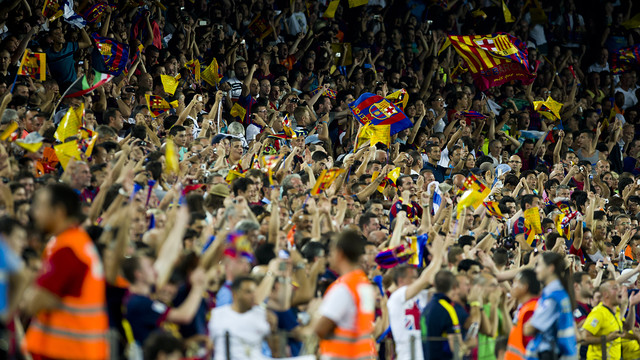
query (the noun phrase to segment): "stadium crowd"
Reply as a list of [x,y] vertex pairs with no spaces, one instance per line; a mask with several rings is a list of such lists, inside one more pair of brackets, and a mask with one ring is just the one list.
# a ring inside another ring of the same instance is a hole
[[[640,359],[640,231],[640,121],[639,114],[640,5],[632,0],[334,0],[107,1],[3,0],[0,11],[0,359],[197,359],[236,360],[292,357],[330,359],[545,359]],[[499,62],[530,76],[485,83]],[[466,54],[459,36],[480,35],[474,41],[468,40]],[[484,53],[485,65],[473,63]]]

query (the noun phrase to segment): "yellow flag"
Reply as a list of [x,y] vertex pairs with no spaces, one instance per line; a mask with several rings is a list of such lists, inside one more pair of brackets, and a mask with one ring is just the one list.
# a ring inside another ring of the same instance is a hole
[[390,134],[390,125],[371,125],[371,123],[366,123],[362,128],[358,136],[356,149],[358,148],[368,140],[370,140],[370,145],[373,146],[378,143],[382,143],[388,147],[390,144],[391,137]]
[[349,6],[351,8],[357,7],[368,4],[368,0],[348,0]]
[[233,117],[240,118],[240,120],[243,120],[244,119],[246,115],[246,111],[242,106],[235,102],[230,111],[230,115]]
[[167,75],[160,75],[162,84],[165,92],[173,96],[174,95],[179,84],[179,81],[174,78],[174,77]]
[[18,129],[18,124],[15,122],[13,122],[9,125],[8,125],[6,129],[0,135],[0,140],[4,141],[8,139],[11,134],[16,130]]
[[324,18],[331,19],[335,17],[335,13],[339,4],[339,0],[332,0],[328,5],[323,15]]
[[196,60],[191,60],[187,62],[184,66],[188,69],[190,74],[194,79],[196,82],[200,82],[201,74],[200,63],[198,59],[194,59]]
[[215,57],[210,64],[201,74],[201,78],[207,82],[210,86],[215,86],[221,81],[222,77],[218,63]]
[[640,13],[637,14],[628,20],[622,23],[621,25],[625,27],[625,28],[629,30],[630,29],[640,28]]
[[560,103],[554,100],[550,96],[544,101],[534,101],[534,109],[540,113],[540,114],[549,119],[552,120],[560,119],[560,111],[563,105]]
[[64,142],[68,137],[76,136],[79,130],[82,126],[82,121],[84,114],[84,105],[82,102],[81,105],[75,108],[70,107],[67,112],[62,119],[54,135],[55,139],[59,140],[60,142]]
[[525,225],[530,230],[535,234],[542,234],[542,229],[539,210],[537,206],[524,211]]
[[81,158],[77,140],[68,142],[53,146],[55,153],[59,160],[64,170],[68,163],[71,158],[75,158],[76,160],[80,160]]
[[178,152],[172,139],[167,139],[165,146],[165,171],[168,173],[179,174],[179,161]]
[[15,141],[15,143],[21,147],[29,152],[34,153],[36,152],[42,147],[43,143],[42,141],[34,143],[28,143],[23,140],[24,139],[20,139]]
[[515,22],[515,19],[512,15],[509,9],[504,0],[502,0],[502,8],[505,20],[506,23],[510,23]]

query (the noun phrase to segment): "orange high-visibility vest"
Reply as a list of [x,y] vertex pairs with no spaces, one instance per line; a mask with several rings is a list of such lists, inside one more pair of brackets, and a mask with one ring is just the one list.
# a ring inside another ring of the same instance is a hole
[[524,321],[524,315],[529,312],[533,312],[536,309],[538,298],[529,301],[522,306],[519,311],[518,314],[517,322],[510,332],[507,345],[507,350],[505,354],[505,360],[522,360],[526,359],[525,355],[526,351],[525,345],[523,341],[524,337],[523,333]]
[[323,340],[319,343],[320,349],[321,359],[373,359],[377,358],[375,344],[373,337],[373,326],[375,317],[374,310],[370,309],[363,305],[363,301],[373,301],[373,299],[362,299],[362,286],[371,286],[370,282],[362,270],[355,270],[338,278],[327,291],[331,291],[332,287],[336,284],[342,284],[346,286],[354,299],[357,309],[355,322],[356,326],[356,330],[345,329],[337,326],[330,338]]
[[60,359],[70,359],[99,360],[108,359],[108,343],[107,339],[108,325],[108,319],[106,311],[106,288],[102,266],[97,250],[86,232],[80,228],[70,228],[48,242],[44,253],[45,263],[58,251],[65,248],[71,249],[76,257],[88,266],[88,270],[82,285],[80,297],[64,296],[59,308],[39,312],[33,319],[26,334],[23,346],[30,353],[49,358]]

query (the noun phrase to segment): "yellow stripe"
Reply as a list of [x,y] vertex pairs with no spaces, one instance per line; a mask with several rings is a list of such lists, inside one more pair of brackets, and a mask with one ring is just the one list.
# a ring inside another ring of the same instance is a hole
[[468,46],[462,42],[460,37],[452,37],[452,42],[459,50],[459,55],[464,58],[469,67],[470,71],[474,73],[478,72],[477,68],[475,67],[474,62],[469,58],[471,57],[477,61],[475,62],[480,62],[469,50]]
[[452,305],[447,302],[443,299],[439,299],[439,304],[447,310],[454,326],[459,326],[459,322],[456,311],[455,310]]
[[477,50],[480,55],[481,61],[484,65],[481,70],[485,70],[494,66],[491,63],[489,58],[487,55],[487,51],[481,48],[470,38],[466,38],[466,43],[473,47],[477,49]]

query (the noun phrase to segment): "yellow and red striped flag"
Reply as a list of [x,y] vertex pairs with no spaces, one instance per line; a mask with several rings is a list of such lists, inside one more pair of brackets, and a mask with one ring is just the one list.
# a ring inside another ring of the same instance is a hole
[[311,195],[317,195],[324,191],[328,189],[336,178],[342,173],[346,171],[345,169],[337,168],[333,168],[329,170],[325,169],[318,178],[311,192]]
[[448,40],[455,50],[465,61],[480,91],[515,80],[520,80],[526,85],[532,83],[536,77],[529,70],[528,53],[524,44],[510,34],[497,34],[466,36],[449,36]]

